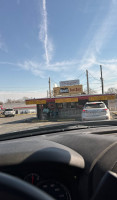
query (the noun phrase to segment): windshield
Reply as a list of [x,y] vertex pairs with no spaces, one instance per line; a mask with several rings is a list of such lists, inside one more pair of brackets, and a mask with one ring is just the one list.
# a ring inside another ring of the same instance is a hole
[[[108,121],[116,120],[117,110],[117,51],[117,33],[117,0],[76,0],[72,1],[64,0],[60,1],[54,0],[35,0],[31,1],[27,0],[1,0],[0,5],[0,93],[0,135],[23,130],[27,130],[37,128],[41,126],[45,127],[48,125],[54,127],[55,124],[61,124],[65,123],[70,124],[75,121],[78,124],[93,121],[94,125],[98,121]],[[107,108],[102,111],[97,110],[86,113],[84,108],[88,109],[99,108]],[[6,111],[13,111],[11,112],[4,112]]]

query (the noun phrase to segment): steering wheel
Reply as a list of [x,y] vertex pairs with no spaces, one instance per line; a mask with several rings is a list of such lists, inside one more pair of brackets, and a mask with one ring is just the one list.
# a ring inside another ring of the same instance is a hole
[[13,200],[45,200],[54,200],[54,199],[44,192],[37,188],[31,185],[30,184],[19,179],[10,175],[4,173],[0,173],[0,198],[6,200],[12,199]]

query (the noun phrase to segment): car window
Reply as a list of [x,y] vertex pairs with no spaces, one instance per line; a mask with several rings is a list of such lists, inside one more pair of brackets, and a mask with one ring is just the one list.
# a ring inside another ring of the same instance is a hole
[[7,109],[4,111],[13,111],[13,109]]
[[89,104],[85,105],[86,110],[87,109],[98,108],[105,108],[105,105],[101,103],[92,103],[94,104]]

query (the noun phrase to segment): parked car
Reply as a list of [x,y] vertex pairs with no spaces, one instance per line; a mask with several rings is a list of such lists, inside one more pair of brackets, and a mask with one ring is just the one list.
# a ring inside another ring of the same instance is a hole
[[14,117],[15,115],[15,110],[13,109],[5,109],[4,113],[5,117],[12,116]]
[[82,111],[82,121],[86,121],[97,120],[110,120],[110,112],[108,108],[107,107],[104,102],[87,102],[84,107]]

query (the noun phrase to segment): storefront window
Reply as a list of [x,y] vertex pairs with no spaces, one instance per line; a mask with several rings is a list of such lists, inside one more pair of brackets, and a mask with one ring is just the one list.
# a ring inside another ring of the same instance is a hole
[[76,106],[75,102],[71,102],[71,108],[75,108]]
[[63,103],[63,108],[66,109],[67,107],[67,103]]
[[64,104],[61,103],[57,104],[57,108],[60,109],[64,108],[63,107],[63,105]]
[[67,108],[71,108],[71,103],[66,103],[67,105],[66,104]]

